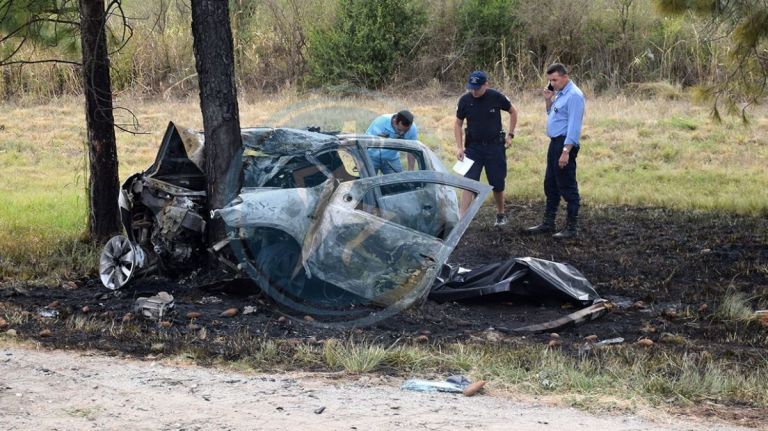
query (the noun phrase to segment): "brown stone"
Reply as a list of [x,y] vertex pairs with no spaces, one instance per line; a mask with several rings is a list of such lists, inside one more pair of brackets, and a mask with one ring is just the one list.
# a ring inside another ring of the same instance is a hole
[[78,288],[78,285],[74,282],[70,281],[66,283],[64,283],[63,287],[66,289],[73,290]]
[[56,300],[48,304],[47,308],[49,308],[54,309],[59,307],[60,303],[60,301]]
[[10,329],[6,331],[6,335],[9,336],[13,337],[17,336],[17,331],[14,329]]
[[463,391],[463,395],[467,396],[468,397],[472,396],[476,394],[482,390],[486,383],[486,381],[482,380],[480,380],[467,386]]
[[52,332],[48,329],[45,329],[39,332],[39,336],[45,338],[50,337],[52,336]]
[[223,317],[233,317],[237,315],[239,311],[238,308],[233,307],[225,310],[218,316]]
[[308,315],[305,315],[303,318],[304,321],[309,322],[314,322],[315,320],[312,316]]
[[186,314],[186,318],[190,320],[193,320],[198,318],[202,316],[202,313],[195,311],[191,311]]
[[90,310],[89,306],[86,305],[81,308],[82,313],[88,313]]
[[561,336],[557,333],[550,333],[549,335],[551,339],[559,339],[560,337]]
[[556,339],[550,339],[548,343],[548,347],[553,348],[560,346],[562,344],[560,340]]
[[641,346],[646,348],[650,348],[654,343],[651,339],[645,338],[638,340],[637,343],[637,344]]
[[586,341],[592,343],[596,342],[598,338],[598,336],[594,334],[593,334],[586,337],[585,338]]
[[418,343],[426,343],[429,341],[429,337],[426,335],[421,335],[417,337],[416,336],[415,341]]
[[0,329],[3,329],[10,325],[8,323],[5,319],[1,318],[0,319]]

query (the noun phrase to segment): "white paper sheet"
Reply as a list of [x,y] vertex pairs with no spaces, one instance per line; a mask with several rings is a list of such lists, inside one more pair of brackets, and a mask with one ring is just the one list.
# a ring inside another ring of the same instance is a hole
[[468,172],[472,165],[473,165],[474,161],[465,156],[463,160],[459,161],[453,166],[453,170],[459,174],[463,176]]

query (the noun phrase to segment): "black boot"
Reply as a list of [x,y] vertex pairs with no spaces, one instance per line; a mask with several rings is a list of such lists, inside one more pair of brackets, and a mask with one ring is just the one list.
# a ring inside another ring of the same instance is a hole
[[553,235],[553,238],[558,239],[566,239],[575,238],[578,233],[578,217],[568,217],[566,227],[561,231]]
[[525,232],[529,234],[539,234],[553,232],[555,229],[555,213],[545,213],[542,223],[538,225],[525,229]]

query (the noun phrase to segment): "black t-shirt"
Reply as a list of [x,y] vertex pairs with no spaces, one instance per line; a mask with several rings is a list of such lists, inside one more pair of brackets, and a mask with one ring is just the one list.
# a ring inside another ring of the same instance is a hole
[[483,96],[475,99],[469,91],[459,99],[456,115],[461,120],[467,119],[467,138],[468,142],[492,142],[499,137],[502,128],[501,115],[500,111],[510,111],[512,105],[509,99],[501,93],[492,89],[487,89]]

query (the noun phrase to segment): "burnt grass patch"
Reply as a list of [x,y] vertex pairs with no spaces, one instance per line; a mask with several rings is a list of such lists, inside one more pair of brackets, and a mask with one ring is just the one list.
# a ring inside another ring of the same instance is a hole
[[[469,268],[510,258],[528,256],[571,263],[591,281],[599,293],[614,305],[605,315],[593,321],[559,331],[560,350],[575,357],[586,336],[595,335],[600,339],[624,337],[626,346],[646,337],[655,342],[653,349],[711,355],[745,365],[763,364],[768,354],[768,328],[760,322],[728,322],[717,317],[716,311],[727,291],[742,292],[755,310],[768,304],[768,222],[765,217],[653,208],[611,207],[583,207],[579,239],[560,242],[545,236],[528,236],[521,230],[540,221],[542,203],[515,203],[508,207],[509,225],[494,228],[491,208],[484,208],[467,231],[449,261]],[[503,343],[546,346],[551,334],[520,335],[509,331],[517,327],[551,320],[575,311],[566,304],[543,304],[512,301],[438,304],[430,301],[367,328],[328,328],[308,319],[286,319],[264,296],[248,290],[202,290],[189,283],[155,278],[135,281],[128,289],[112,292],[102,287],[97,277],[90,276],[64,286],[40,286],[6,281],[0,285],[0,317],[7,321],[3,332],[14,328],[18,337],[34,339],[51,348],[96,349],[111,353],[136,356],[190,353],[202,364],[218,359],[237,360],[254,354],[254,346],[272,341],[279,368],[323,369],[322,364],[296,363],[279,358],[294,358],[298,346],[320,346],[329,339],[358,340],[381,345],[426,343],[431,346],[452,343]],[[132,314],[134,299],[163,290],[175,296],[175,308],[159,323]],[[220,317],[223,311],[232,307],[239,309],[235,317]],[[199,312],[199,317],[188,319],[188,312]],[[255,309],[244,315],[246,305]]]

